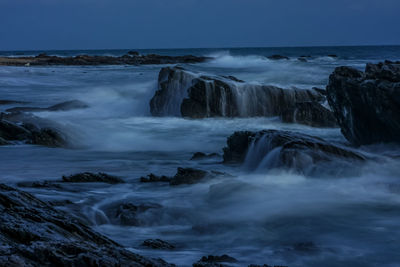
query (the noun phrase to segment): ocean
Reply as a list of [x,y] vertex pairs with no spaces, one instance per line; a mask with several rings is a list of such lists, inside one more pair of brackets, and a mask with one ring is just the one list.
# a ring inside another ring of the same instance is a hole
[[[51,148],[24,144],[0,147],[0,182],[15,185],[23,181],[60,180],[62,176],[82,172],[103,172],[122,177],[127,183],[115,185],[93,184],[71,184],[64,190],[44,188],[23,188],[44,200],[69,200],[76,204],[60,208],[86,219],[94,229],[140,254],[164,259],[179,266],[189,266],[203,256],[227,254],[239,260],[239,266],[258,264],[289,266],[398,266],[400,259],[399,241],[400,201],[400,145],[377,144],[356,149],[383,160],[372,160],[349,171],[327,177],[322,173],[312,178],[286,170],[270,172],[250,171],[245,168],[220,164],[222,152],[228,136],[239,130],[279,129],[314,135],[343,145],[346,141],[338,128],[315,128],[297,124],[282,123],[278,117],[185,119],[180,117],[151,117],[149,103],[157,88],[157,81],[159,70],[167,65],[148,65],[143,66],[55,66],[21,67],[0,66],[0,100],[26,101],[28,106],[45,107],[69,100],[81,100],[90,106],[86,109],[54,112],[46,111],[33,113],[57,124],[74,144],[74,148]],[[249,83],[273,85],[284,88],[325,88],[331,73],[337,66],[351,66],[363,71],[366,63],[387,60],[400,60],[400,46],[366,46],[362,47],[315,47],[204,49],[168,49],[136,50],[143,54],[211,56],[213,60],[195,64],[178,64],[189,70],[216,75],[231,75]],[[235,176],[215,179],[194,185],[173,187],[165,184],[142,184],[138,179],[150,173],[161,175],[174,175],[178,166],[225,172]],[[111,217],[120,203],[130,203],[161,206],[143,214],[142,223],[136,227],[116,224]],[[124,50],[14,51],[0,52],[0,56],[28,56],[43,53],[60,56],[71,56],[83,54],[121,56],[131,49]],[[149,238],[159,238],[174,244],[177,248],[171,251],[151,250],[142,247],[140,243]],[[189,160],[194,152],[219,153],[219,157],[198,161]],[[271,60],[265,57],[275,54],[288,56],[290,60]],[[1,111],[21,104],[0,105]],[[299,56],[307,56],[307,62],[298,61]]]

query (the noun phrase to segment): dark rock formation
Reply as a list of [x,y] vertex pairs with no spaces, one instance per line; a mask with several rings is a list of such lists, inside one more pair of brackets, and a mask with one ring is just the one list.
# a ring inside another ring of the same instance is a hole
[[329,79],[329,83],[327,87],[328,101],[341,128],[343,134],[349,141],[355,145],[359,145],[370,144],[380,142],[400,142],[400,62],[395,63],[391,62],[386,62],[377,64],[367,64],[365,73],[349,67],[337,67]]
[[124,182],[121,178],[103,173],[94,173],[86,172],[84,173],[80,173],[68,176],[63,176],[62,178],[63,182],[78,183],[85,183],[96,182],[113,184],[124,183]]
[[332,114],[334,113],[317,102],[303,102],[301,103],[296,103],[296,108],[287,109],[281,114],[281,118],[283,122],[288,123],[297,123],[315,127],[337,127],[336,117]]
[[5,144],[11,144],[17,142],[24,142],[30,144],[41,145],[51,147],[65,147],[68,145],[67,138],[63,135],[56,129],[47,127],[41,128],[29,123],[19,123],[12,122],[1,118],[0,123],[0,138],[6,142]]
[[299,56],[298,61],[303,62],[307,62],[307,59],[304,57],[300,57]]
[[28,103],[23,101],[9,100],[0,100],[0,105],[4,105],[19,104],[25,104]]
[[140,55],[136,53],[129,53],[129,55],[119,57],[107,56],[98,56],[80,55],[73,57],[67,57],[49,56],[45,54],[41,54],[35,57],[0,57],[0,65],[13,66],[27,66],[50,65],[137,65],[160,64],[194,63],[203,62],[210,59],[209,57],[200,57],[191,55],[179,56],[167,56],[152,54],[144,55]]
[[3,184],[0,185],[0,266],[56,266],[67,267],[90,266],[94,267],[123,266],[174,266],[160,259],[149,259],[125,250],[120,245],[97,233],[77,219],[61,211],[55,209],[46,203],[25,192],[14,189]]
[[290,108],[295,108],[297,102],[321,101],[325,98],[314,90],[290,89],[283,89],[272,86],[248,84],[234,81],[221,76],[206,76],[188,71],[178,67],[168,67],[161,70],[159,76],[159,91],[158,89],[150,102],[150,108],[153,116],[180,116],[194,118],[217,117],[242,117],[265,116],[279,116],[284,111]]
[[214,153],[206,154],[202,152],[197,152],[195,153],[194,153],[190,160],[201,160],[206,159],[215,158],[219,156],[217,153]]
[[193,264],[193,267],[223,267],[230,266],[225,264],[226,263],[237,263],[238,261],[234,258],[227,255],[218,256],[214,256],[210,255],[208,257],[204,256],[197,262]]
[[47,108],[31,107],[16,107],[5,110],[8,112],[31,112],[50,111],[65,111],[77,109],[81,109],[88,108],[87,104],[81,101],[77,100],[71,100],[54,105]]
[[284,60],[282,59],[286,60],[289,60],[289,57],[280,55],[275,54],[277,55],[272,55],[267,57],[268,59],[273,60]]
[[[122,224],[120,225],[137,226],[146,226],[151,225],[155,222],[151,221],[153,217],[159,217],[160,210],[162,207],[161,205],[154,203],[146,203],[137,205],[132,203],[123,203],[117,207],[116,212],[114,207],[106,208],[106,212],[113,221]],[[149,216],[149,214],[153,213],[158,214],[155,216]]]
[[167,182],[169,183],[171,179],[171,177],[168,177],[164,175],[160,176],[154,175],[156,174],[151,173],[150,175],[144,176],[140,178],[140,182],[144,183],[161,182]]
[[154,249],[168,249],[166,250],[174,249],[175,247],[175,246],[167,242],[160,239],[148,239],[144,241],[142,245],[146,247],[148,247]]
[[[301,173],[305,173],[313,170],[315,164],[323,164],[332,162],[338,166],[341,162],[344,164],[350,164],[365,161],[364,156],[347,148],[332,144],[317,137],[292,132],[275,130],[266,130],[258,132],[236,132],[228,138],[227,143],[228,147],[224,148],[224,163],[245,163],[249,169],[265,168],[270,169],[283,167],[292,169]],[[267,155],[270,157],[268,162],[263,161]]]

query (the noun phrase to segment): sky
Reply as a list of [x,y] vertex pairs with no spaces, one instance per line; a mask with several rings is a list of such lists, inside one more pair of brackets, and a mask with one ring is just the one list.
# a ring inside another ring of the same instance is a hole
[[400,0],[395,0],[0,0],[0,50],[88,49],[126,49],[163,48],[246,47],[308,46],[356,45],[400,45]]

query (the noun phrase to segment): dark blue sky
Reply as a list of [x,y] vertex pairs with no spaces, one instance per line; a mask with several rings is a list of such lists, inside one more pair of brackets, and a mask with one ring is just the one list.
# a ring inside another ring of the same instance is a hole
[[0,0],[0,50],[49,49],[158,48],[215,47],[272,46],[302,46],[400,44],[400,0],[394,0]]

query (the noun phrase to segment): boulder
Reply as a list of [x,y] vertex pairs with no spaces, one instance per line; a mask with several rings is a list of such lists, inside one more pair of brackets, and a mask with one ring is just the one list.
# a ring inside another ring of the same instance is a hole
[[168,249],[166,250],[174,249],[175,247],[175,246],[167,242],[160,239],[147,239],[142,243],[142,247],[143,246],[154,249]]
[[63,176],[62,179],[63,182],[76,183],[87,183],[96,182],[113,184],[124,183],[124,182],[121,178],[103,173],[100,172],[96,174],[97,173],[83,172],[85,173],[80,173],[68,176]]
[[314,127],[337,127],[336,117],[332,114],[334,113],[317,102],[302,102],[300,103],[296,103],[296,107],[285,110],[280,116],[283,122],[288,123],[297,123],[306,125]]
[[364,145],[383,142],[400,142],[400,62],[395,63],[391,62],[385,62],[377,64],[367,64],[365,72],[349,67],[339,67],[329,76],[329,83],[327,87],[327,98],[343,134],[353,145]]
[[118,244],[96,232],[76,218],[62,211],[55,209],[47,203],[42,201],[27,193],[0,183],[0,266],[58,266],[62,267],[79,266],[96,266],[100,267],[113,266],[174,266],[160,259],[152,259],[144,257],[126,250]]
[[[276,130],[264,130],[259,132],[252,132],[246,131],[236,132],[228,138],[223,157],[225,163],[244,164],[245,167],[251,170],[267,170],[277,168],[282,168],[291,169],[297,172],[305,174],[313,174],[314,170],[323,171],[331,171],[323,168],[328,164],[331,163],[337,166],[333,169],[339,171],[341,166],[344,168],[352,164],[364,162],[366,160],[365,156],[348,148],[330,143],[318,137],[292,132]],[[322,168],[318,168],[320,163]]]
[[167,182],[169,183],[171,179],[171,177],[168,177],[164,175],[160,176],[154,175],[156,174],[151,173],[150,175],[144,176],[140,178],[140,182],[144,183],[161,182]]
[[160,72],[158,82],[158,89],[150,102],[150,108],[152,116],[180,116],[192,118],[221,117],[243,117],[266,116],[280,116],[284,110],[295,107],[297,102],[322,101],[326,98],[314,90],[290,89],[284,89],[273,86],[251,84],[239,82],[232,78],[228,78],[220,76],[204,75],[186,70],[180,67],[165,67]]

